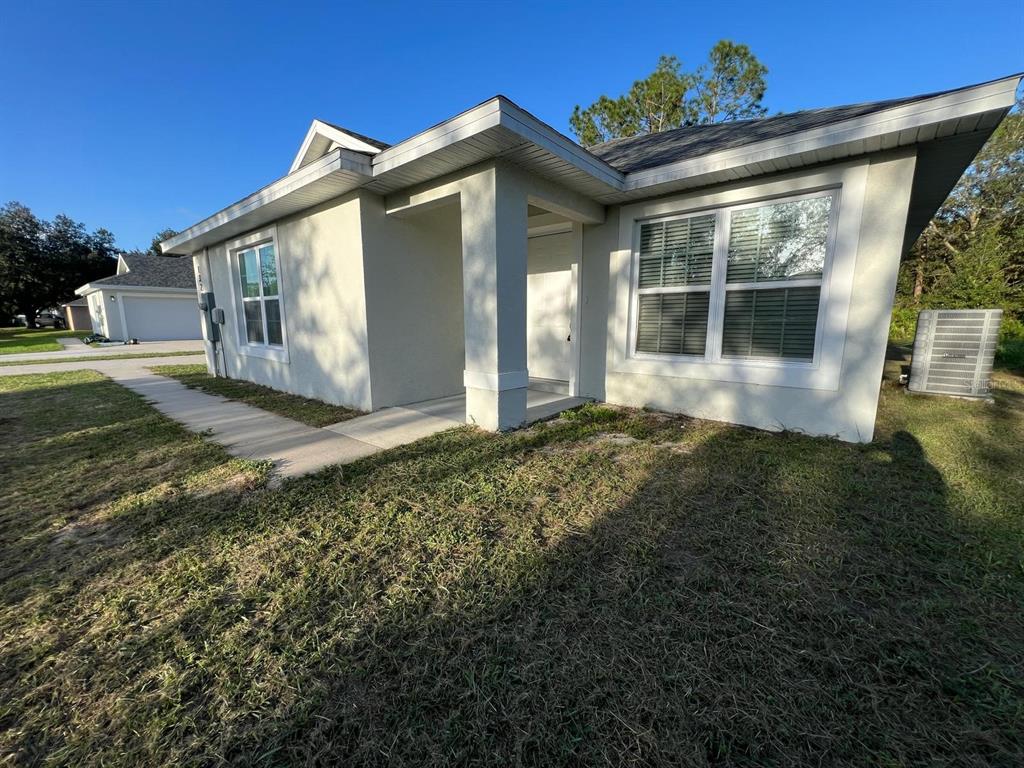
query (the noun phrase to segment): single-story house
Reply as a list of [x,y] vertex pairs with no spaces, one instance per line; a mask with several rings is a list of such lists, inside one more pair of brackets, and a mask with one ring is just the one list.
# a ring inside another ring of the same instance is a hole
[[71,302],[66,303],[62,305],[65,314],[67,329],[75,331],[88,331],[92,330],[92,325],[90,311],[88,304],[88,300],[84,298],[79,298]]
[[621,139],[585,149],[503,96],[497,96],[392,146],[315,119],[285,176],[161,243],[164,253],[194,256],[197,284],[224,312],[219,345],[207,344],[209,370],[367,411],[464,393],[466,420],[491,430],[524,424],[531,387],[560,387],[570,395],[756,426],[868,441],[873,434],[890,314],[901,255],[908,250],[1013,102],[1019,76],[938,93],[675,130]]
[[194,270],[191,258],[126,253],[119,256],[115,275],[93,281],[74,291],[86,300],[93,330],[113,340],[135,339],[143,341],[197,339],[203,338],[197,300]]

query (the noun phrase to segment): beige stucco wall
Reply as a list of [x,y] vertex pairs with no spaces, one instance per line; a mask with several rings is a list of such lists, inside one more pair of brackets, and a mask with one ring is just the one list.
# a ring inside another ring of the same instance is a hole
[[[228,318],[222,332],[228,374],[298,394],[368,410],[462,392],[464,367],[478,379],[515,377],[525,365],[525,196],[532,193],[532,179],[517,169],[488,164],[387,199],[358,191],[276,223],[288,360],[273,360],[241,354],[227,243],[210,249],[196,264],[205,289],[214,291]],[[721,195],[732,201],[822,188],[830,173],[857,182],[841,192],[837,248],[847,267],[835,271],[827,304],[843,308],[840,327],[833,311],[829,327],[844,329],[829,336],[824,356],[832,370],[809,372],[800,386],[784,376],[726,380],[702,373],[668,375],[625,363],[623,265],[632,257],[622,243],[641,205],[608,207],[604,223],[583,226],[583,253],[580,271],[580,394],[613,403],[656,408],[769,429],[790,429],[863,442],[872,437],[889,320],[915,162],[912,149],[649,201],[652,205],[686,210]],[[479,422],[501,424],[500,396],[513,392],[500,382],[487,391],[468,388],[495,416]],[[472,280],[470,295],[463,296],[463,274]],[[493,254],[514,255],[496,268]],[[488,217],[497,210],[504,230]],[[471,247],[463,249],[467,231]]]
[[368,339],[373,405],[375,409],[460,393],[463,389],[464,347],[461,235],[459,206],[454,200],[418,215],[406,217],[387,216],[383,199],[370,193],[361,197]]
[[[852,277],[848,286],[850,300],[837,387],[831,389],[655,375],[626,371],[614,361],[621,356],[621,280],[615,271],[616,249],[621,248],[619,211],[610,209],[607,223],[585,228],[583,282],[585,286],[583,368],[580,380],[586,394],[614,403],[686,413],[698,417],[744,424],[771,430],[788,429],[819,435],[833,435],[848,441],[869,441],[873,434],[891,307],[894,293],[915,161],[912,150],[875,156],[868,165]],[[802,173],[780,178],[797,190],[802,189]],[[848,215],[854,204],[848,194],[840,204],[840,222],[846,205]],[[686,208],[688,199],[701,193],[678,196],[680,208]],[[603,394],[599,383],[601,366],[607,365]],[[599,336],[606,344],[603,357],[596,344]]]
[[222,329],[227,375],[336,404],[370,410],[372,403],[367,345],[363,257],[359,193],[352,193],[276,223],[276,237],[288,361],[266,359],[241,353],[238,315],[233,310],[234,275],[228,261],[229,242],[207,249],[206,257],[197,257],[197,270],[204,289],[215,291],[218,305],[225,308],[226,322]]

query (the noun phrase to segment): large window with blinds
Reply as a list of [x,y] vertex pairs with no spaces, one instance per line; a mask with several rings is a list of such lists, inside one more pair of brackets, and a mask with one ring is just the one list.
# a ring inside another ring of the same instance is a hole
[[642,355],[683,355],[712,360],[740,359],[812,362],[815,355],[822,285],[828,259],[835,212],[835,192],[825,192],[793,198],[745,205],[640,224],[636,285],[634,353]]

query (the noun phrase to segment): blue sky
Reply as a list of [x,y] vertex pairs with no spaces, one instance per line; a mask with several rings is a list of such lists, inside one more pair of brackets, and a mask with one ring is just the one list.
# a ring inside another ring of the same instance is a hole
[[616,95],[653,68],[660,53],[676,54],[689,66],[703,61],[709,48],[721,37],[748,44],[770,70],[766,104],[773,112],[909,95],[984,81],[1024,69],[1024,0],[941,2],[859,2],[529,3],[360,4],[287,2],[51,2],[0,0],[0,203],[18,199],[47,219],[62,211],[90,226],[112,229],[122,248],[144,247],[162,227],[183,228],[284,174],[312,118],[320,117],[389,142],[400,140],[499,92],[567,134],[570,109],[605,92]]

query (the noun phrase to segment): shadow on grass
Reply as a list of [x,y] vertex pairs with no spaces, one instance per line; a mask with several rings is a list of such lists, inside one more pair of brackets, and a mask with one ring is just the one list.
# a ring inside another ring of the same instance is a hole
[[[399,599],[358,636],[335,636],[301,703],[237,736],[237,755],[273,748],[276,758],[393,764],[689,764],[789,762],[859,763],[864,759],[921,762],[940,757],[1004,760],[1019,752],[1019,737],[1006,727],[1015,711],[1013,642],[1021,622],[1002,623],[1013,604],[978,595],[975,574],[985,563],[963,558],[964,536],[946,516],[944,484],[912,435],[900,431],[888,445],[861,450],[820,441],[723,430],[682,455],[658,448],[626,502],[506,572],[468,569],[461,584]],[[593,458],[613,472],[621,456]],[[531,508],[505,512],[530,516]]]
[[898,428],[870,447],[587,407],[573,417],[503,437],[461,429],[292,482],[275,492],[229,489],[206,495],[198,485],[172,498],[135,487],[116,546],[98,543],[99,568],[69,563],[71,581],[50,582],[45,557],[27,565],[55,594],[18,595],[2,615],[18,624],[16,651],[5,650],[3,741],[20,762],[238,764],[338,763],[347,765],[714,764],[1010,763],[1022,753],[1021,735],[1009,725],[1021,715],[1021,577],[1001,559],[992,564],[993,548],[1020,546],[1020,533],[991,518],[966,528],[946,483],[913,434]]

